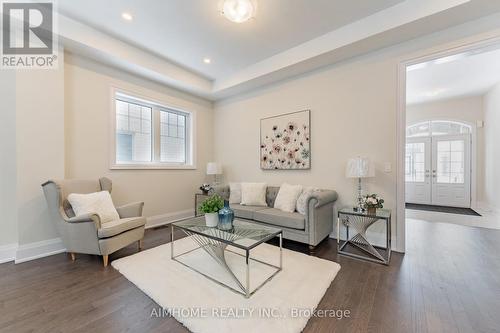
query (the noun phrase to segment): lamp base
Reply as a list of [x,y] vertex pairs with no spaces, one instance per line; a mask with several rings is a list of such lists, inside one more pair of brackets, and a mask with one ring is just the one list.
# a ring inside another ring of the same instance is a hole
[[357,207],[357,211],[364,212],[365,210],[363,202],[362,189],[362,182],[361,178],[358,178],[358,190]]

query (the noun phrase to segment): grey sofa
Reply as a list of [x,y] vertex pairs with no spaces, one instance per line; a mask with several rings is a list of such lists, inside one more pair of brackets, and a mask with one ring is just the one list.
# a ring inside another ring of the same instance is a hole
[[101,223],[98,214],[90,214],[76,217],[67,199],[69,193],[89,193],[108,190],[111,194],[112,182],[107,178],[102,178],[98,180],[74,180],[48,181],[42,185],[49,209],[57,228],[59,234],[66,248],[71,255],[72,260],[75,260],[75,253],[81,253],[99,255],[103,256],[104,267],[108,266],[108,255],[134,242],[138,242],[139,251],[143,241],[146,219],[142,216],[143,202],[133,203],[116,208],[121,220]]
[[[323,190],[315,192],[309,199],[306,206],[306,214],[303,215],[297,212],[292,213],[284,212],[278,209],[274,208],[274,203],[280,187],[267,186],[266,199],[267,207],[259,206],[246,206],[238,204],[230,204],[235,213],[235,216],[244,219],[250,220],[255,223],[275,226],[283,230],[283,236],[284,238],[308,244],[311,252],[313,252],[315,247],[333,231],[334,220],[333,219],[333,212],[334,204],[338,196],[336,192],[331,190]],[[216,186],[213,191],[229,201],[230,191],[229,186]]]

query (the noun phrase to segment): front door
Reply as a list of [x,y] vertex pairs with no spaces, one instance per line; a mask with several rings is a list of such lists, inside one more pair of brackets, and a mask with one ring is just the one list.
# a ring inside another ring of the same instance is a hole
[[432,204],[439,205],[461,207],[470,207],[470,134],[464,134],[462,135],[450,135],[435,137],[432,138]]
[[406,172],[406,202],[422,204],[431,204],[431,138],[427,137],[423,138],[411,138],[407,139],[406,148],[405,168]]
[[465,133],[460,135],[445,135],[432,137],[408,138],[406,145],[405,174],[406,182],[406,202],[411,203],[459,207],[470,207],[470,135]]

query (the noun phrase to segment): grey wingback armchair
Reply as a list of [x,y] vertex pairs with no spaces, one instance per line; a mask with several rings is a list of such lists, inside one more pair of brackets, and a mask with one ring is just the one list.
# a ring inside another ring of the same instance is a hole
[[81,253],[99,255],[103,257],[104,268],[108,265],[108,256],[114,252],[134,242],[138,242],[139,251],[141,250],[146,220],[142,215],[143,202],[133,203],[116,208],[121,219],[101,224],[100,217],[96,214],[76,216],[67,199],[68,194],[77,193],[83,194],[104,191],[112,191],[112,181],[107,178],[100,178],[99,181],[85,180],[72,180],[48,181],[41,185],[48,204],[49,210],[53,218],[60,236],[67,250],[71,255],[72,260],[75,260],[75,253]]

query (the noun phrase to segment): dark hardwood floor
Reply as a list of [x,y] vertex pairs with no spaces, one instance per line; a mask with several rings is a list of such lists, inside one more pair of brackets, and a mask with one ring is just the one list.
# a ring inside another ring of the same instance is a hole
[[[390,267],[339,256],[335,254],[335,241],[330,239],[321,243],[316,252],[316,256],[341,263],[342,268],[319,305],[319,309],[350,309],[351,317],[342,319],[311,318],[304,332],[500,332],[500,231],[449,224],[412,221],[407,226],[407,254],[394,253]],[[0,332],[187,332],[185,328],[173,318],[150,318],[151,310],[158,307],[152,300],[111,267],[103,268],[101,257],[77,254],[77,260],[72,263],[65,254],[61,254],[17,265],[9,263],[0,265]],[[146,231],[145,248],[151,248],[170,240],[168,227]],[[110,260],[136,253],[136,244],[111,255]],[[307,246],[285,241],[284,246],[307,253]]]

